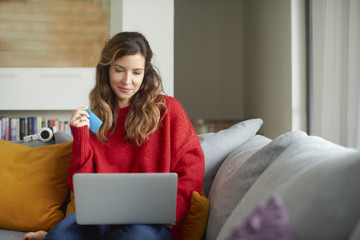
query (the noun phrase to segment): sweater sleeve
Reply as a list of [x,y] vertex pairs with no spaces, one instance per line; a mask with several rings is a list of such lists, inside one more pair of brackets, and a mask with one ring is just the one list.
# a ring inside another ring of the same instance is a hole
[[175,105],[170,108],[168,113],[171,119],[171,134],[172,158],[171,171],[178,173],[178,187],[176,216],[177,220],[177,224],[181,223],[189,210],[191,197],[193,191],[201,192],[203,181],[205,165],[205,161],[204,154],[201,147],[199,139],[185,111],[179,102],[175,101]]
[[72,160],[69,167],[69,171],[68,184],[72,192],[73,190],[73,182],[72,178],[75,173],[90,173],[94,172],[94,164],[92,159],[93,157],[93,151],[90,144],[90,133],[89,129],[85,126],[81,127],[75,127],[71,126],[71,130],[73,135],[72,158]]
[[201,192],[203,182],[204,170],[204,159],[202,149],[198,146],[199,144],[197,139],[193,139],[193,140],[189,142],[182,152],[175,161],[175,165],[174,170],[178,175],[177,205],[176,214],[177,222],[181,223],[187,214],[190,206],[190,202],[193,191]]

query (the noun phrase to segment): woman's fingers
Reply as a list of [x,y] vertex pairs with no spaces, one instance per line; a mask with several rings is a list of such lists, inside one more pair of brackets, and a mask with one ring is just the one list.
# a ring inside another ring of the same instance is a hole
[[83,107],[75,109],[70,119],[70,125],[74,126],[75,127],[90,126],[89,118],[89,114],[86,111],[86,109],[89,107]]

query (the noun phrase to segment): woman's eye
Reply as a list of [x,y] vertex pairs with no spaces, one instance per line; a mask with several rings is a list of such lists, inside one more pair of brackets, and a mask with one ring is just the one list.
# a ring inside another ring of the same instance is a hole
[[120,69],[115,69],[115,72],[124,72]]
[[134,72],[135,75],[141,75],[141,72]]

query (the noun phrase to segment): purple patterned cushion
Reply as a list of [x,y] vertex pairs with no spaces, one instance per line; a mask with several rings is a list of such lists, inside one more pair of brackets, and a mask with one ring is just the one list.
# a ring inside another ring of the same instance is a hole
[[294,233],[290,226],[288,216],[285,210],[284,210],[282,202],[280,198],[274,196],[269,200],[265,206],[258,206],[250,217],[246,221],[244,225],[234,229],[232,235],[226,240],[292,240],[296,240]]

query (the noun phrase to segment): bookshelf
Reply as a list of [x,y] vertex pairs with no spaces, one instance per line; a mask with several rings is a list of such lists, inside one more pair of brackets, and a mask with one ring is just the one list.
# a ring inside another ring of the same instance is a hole
[[56,127],[57,131],[62,131],[70,134],[69,122],[72,111],[64,110],[62,111],[0,111],[0,139],[7,140],[23,140],[23,137],[39,133],[42,128],[47,127]]

